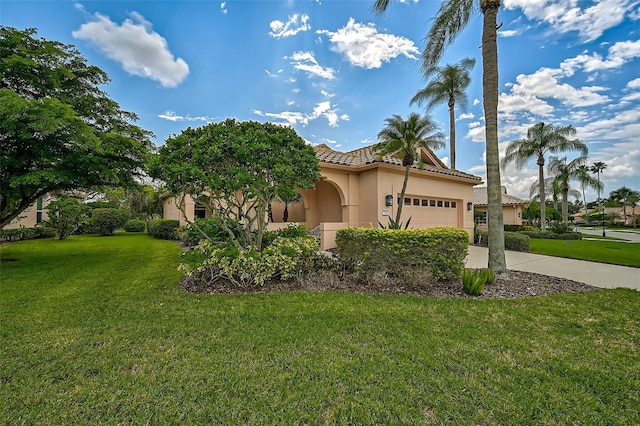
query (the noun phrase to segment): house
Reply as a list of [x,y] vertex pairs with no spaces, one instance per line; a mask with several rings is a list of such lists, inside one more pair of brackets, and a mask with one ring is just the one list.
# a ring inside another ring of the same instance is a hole
[[[399,156],[380,156],[375,154],[372,145],[348,152],[337,151],[324,144],[314,147],[320,163],[321,177],[312,190],[300,190],[300,202],[288,204],[288,221],[305,225],[310,232],[320,236],[322,249],[335,247],[336,230],[346,227],[378,227],[379,222],[386,226],[390,217],[394,218],[399,201],[403,203],[402,222],[411,219],[410,228],[426,228],[447,226],[465,229],[472,239],[474,225],[473,206],[474,186],[482,183],[480,177],[449,168],[429,149],[420,149],[418,158],[411,169],[405,199],[400,199],[405,169]],[[163,218],[178,219],[183,225],[197,217],[207,217],[206,209],[196,203],[189,197],[185,197],[183,208],[186,218],[176,204],[177,198],[169,194],[163,194],[164,209]],[[285,207],[282,203],[272,203],[273,221],[269,223],[269,229],[275,229],[288,225],[283,220],[283,211]]]
[[[503,219],[504,225],[522,225],[522,210],[529,207],[529,202],[508,194],[505,186],[502,186],[502,195]],[[476,221],[478,229],[485,230],[487,229],[487,216],[488,202],[487,187],[474,188],[473,197],[474,209],[480,213]]]
[[[633,226],[634,220],[640,219],[640,206],[626,206],[626,222],[625,219],[625,208],[621,207],[605,207],[604,210],[605,217],[607,221],[611,220],[616,224],[624,224],[628,226]],[[584,219],[585,215],[585,211],[584,210],[572,215],[574,221],[582,223],[586,221]],[[592,209],[587,212],[587,215],[599,215],[602,210],[596,209]]]
[[48,217],[46,208],[50,202],[55,199],[48,194],[39,198],[38,198],[36,202],[20,213],[20,215],[8,224],[3,227],[3,229],[15,229],[23,227],[33,227],[49,219]]

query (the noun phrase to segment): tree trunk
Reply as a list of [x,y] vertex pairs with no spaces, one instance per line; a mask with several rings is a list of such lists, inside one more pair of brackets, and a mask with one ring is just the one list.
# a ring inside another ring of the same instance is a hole
[[284,209],[283,212],[283,221],[284,223],[288,222],[288,218],[289,214],[288,209],[288,203],[285,203]]
[[542,232],[545,232],[546,228],[546,198],[544,178],[544,157],[539,155],[537,162],[539,169],[539,187],[540,207],[541,229]]
[[482,42],[483,74],[483,99],[485,119],[486,154],[488,205],[488,243],[489,251],[488,268],[500,276],[506,275],[506,268],[503,215],[501,197],[502,193],[501,186],[498,138],[498,119],[497,115],[498,101],[498,62],[497,39],[497,13],[500,6],[500,0],[481,0],[481,9],[484,16]]
[[404,199],[406,192],[407,185],[411,166],[406,164],[405,168],[405,172],[403,184],[401,191],[400,198],[400,202],[398,203],[398,207],[396,215],[396,224],[399,228],[400,225],[400,221],[402,212],[402,210],[404,203]]
[[568,222],[568,188],[563,188],[562,193],[562,220],[565,224],[566,223]]
[[455,99],[451,98],[448,105],[449,107],[450,131],[450,160],[451,168],[454,169],[456,168],[456,137],[455,114]]

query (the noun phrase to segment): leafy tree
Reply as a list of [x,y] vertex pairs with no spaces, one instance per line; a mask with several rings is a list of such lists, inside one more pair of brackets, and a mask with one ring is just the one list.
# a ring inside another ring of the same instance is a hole
[[627,224],[627,212],[626,207],[630,204],[629,200],[637,200],[640,196],[640,192],[631,189],[625,186],[623,186],[611,192],[609,198],[614,200],[618,202],[622,205],[623,209],[623,213],[624,223]]
[[395,115],[385,120],[386,126],[378,134],[379,143],[374,146],[374,150],[381,155],[388,155],[398,153],[402,158],[402,163],[405,168],[404,179],[397,210],[395,221],[390,220],[389,227],[397,229],[401,228],[401,216],[410,170],[417,158],[419,148],[432,149],[438,149],[444,146],[442,133],[438,131],[437,127],[431,120],[429,115],[422,116],[417,113],[411,113],[405,121],[400,115]]
[[[446,46],[452,44],[468,23],[472,15],[479,11],[483,14],[482,51],[483,75],[483,100],[485,124],[488,206],[487,216],[488,222],[488,244],[489,250],[488,267],[498,275],[506,274],[502,196],[498,139],[498,105],[499,89],[498,82],[497,15],[502,0],[444,0],[426,37],[426,46],[422,54],[422,70],[426,76],[431,74],[442,57]],[[391,0],[375,0],[374,10],[378,12],[385,11]]]
[[[304,189],[311,189],[320,176],[319,163],[314,151],[293,129],[272,124],[252,121],[240,122],[229,119],[219,123],[213,123],[195,129],[189,128],[174,136],[170,137],[160,149],[152,174],[165,182],[169,191],[183,199],[187,194],[203,205],[220,221],[236,247],[246,248],[252,246],[261,249],[263,232],[266,226],[266,212],[268,204],[280,194],[296,187]],[[239,223],[242,228],[240,237],[236,236],[234,223]]]
[[91,215],[91,208],[77,199],[65,194],[57,195],[57,199],[48,204],[47,208],[48,218],[48,223],[56,230],[56,234],[60,240],[64,240],[75,232],[84,224],[88,223]]
[[[545,155],[548,153],[556,153],[568,151],[578,151],[583,155],[588,154],[588,149],[586,145],[578,139],[568,139],[568,137],[575,135],[576,131],[572,126],[559,127],[541,122],[528,129],[527,137],[509,142],[506,151],[505,156],[502,160],[502,166],[505,167],[510,163],[514,162],[518,168],[522,168],[531,159],[535,158],[539,171],[539,194],[541,200],[546,200],[545,188],[544,184],[545,180],[544,175]],[[545,203],[541,203],[541,217],[546,217],[545,212]],[[544,233],[546,229],[545,221],[541,221],[541,228]]]
[[137,184],[126,187],[108,188],[104,188],[100,191],[106,201],[110,203],[110,207],[125,209],[131,218],[145,220],[162,216],[162,203],[159,197],[165,189],[146,184]]
[[87,65],[85,58],[72,46],[35,37],[36,29],[19,30],[2,26],[0,30],[0,147],[0,226],[7,224],[44,194],[100,185],[113,186],[130,184],[142,170],[151,145],[150,133],[130,123],[138,118],[135,114],[124,111],[99,87],[109,82],[106,73],[94,66]]
[[411,100],[411,104],[426,102],[427,109],[431,109],[436,105],[447,102],[449,113],[450,135],[450,154],[451,168],[456,169],[456,138],[455,115],[456,102],[462,112],[466,112],[467,106],[467,97],[465,91],[471,81],[469,74],[475,63],[475,59],[470,58],[466,58],[454,65],[449,64],[444,67],[435,67],[434,70],[435,77],[428,83],[426,87],[418,91]]

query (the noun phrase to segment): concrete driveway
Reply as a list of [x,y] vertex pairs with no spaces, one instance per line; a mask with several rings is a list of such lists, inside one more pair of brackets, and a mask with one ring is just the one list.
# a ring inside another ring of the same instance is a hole
[[[636,268],[570,259],[511,251],[506,251],[506,261],[508,269],[530,272],[565,278],[588,284],[596,287],[607,288],[613,288],[622,287],[635,289],[640,291],[640,268]],[[473,268],[486,268],[488,264],[488,249],[484,247],[470,246],[468,256],[466,260],[466,267]]]
[[[606,237],[610,237],[623,239],[631,242],[640,243],[640,232],[636,232],[630,231],[627,232],[623,231],[615,231],[605,230]],[[602,236],[602,229],[579,228],[578,231],[588,238],[588,235],[593,235]]]

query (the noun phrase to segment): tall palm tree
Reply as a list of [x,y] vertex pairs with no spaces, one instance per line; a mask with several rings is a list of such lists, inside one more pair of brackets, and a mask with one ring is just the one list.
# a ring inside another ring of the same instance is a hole
[[[432,26],[427,35],[427,43],[422,55],[422,67],[424,75],[429,76],[444,54],[445,47],[451,44],[468,24],[472,15],[479,10],[483,13],[482,52],[483,74],[483,101],[485,120],[486,159],[488,204],[488,244],[489,250],[488,267],[498,275],[506,275],[506,264],[504,244],[504,232],[498,137],[498,117],[497,113],[499,89],[498,82],[497,15],[502,0],[444,0],[434,19]],[[373,7],[375,12],[384,12],[392,0],[376,0]]]
[[636,210],[636,206],[640,203],[640,192],[634,190],[627,199],[628,206],[629,205],[632,209],[632,217],[633,227],[636,228],[637,216]]
[[587,204],[586,200],[585,189],[588,187],[599,190],[602,189],[602,184],[591,175],[591,168],[585,164],[581,164],[577,169],[575,175],[575,179],[580,183],[584,206],[585,214],[587,210]]
[[456,169],[456,138],[455,115],[456,102],[462,112],[466,112],[467,108],[467,97],[465,91],[471,81],[469,73],[475,64],[476,60],[471,58],[466,58],[454,65],[449,64],[444,67],[434,67],[435,77],[422,89],[416,92],[411,100],[411,104],[416,103],[420,106],[423,102],[427,102],[426,107],[430,109],[439,104],[447,102],[449,112],[450,130],[450,160],[451,168]]
[[[549,173],[554,175],[553,179],[557,183],[562,195],[562,221],[566,223],[568,220],[568,197],[571,190],[570,185],[570,180],[578,178],[578,175],[580,166],[584,166],[587,161],[587,157],[578,157],[567,163],[567,158],[551,157],[548,167]],[[576,191],[574,189],[573,194],[575,196]],[[578,198],[580,193],[577,192]]]
[[415,112],[410,114],[406,120],[397,114],[385,120],[386,125],[378,134],[379,143],[373,147],[378,155],[388,155],[398,153],[402,158],[402,163],[405,168],[405,174],[398,207],[394,224],[390,223],[391,227],[400,227],[400,221],[410,170],[418,156],[417,148],[439,149],[445,146],[443,142],[444,136],[433,122],[428,114],[422,116]]
[[622,204],[623,208],[624,222],[626,226],[627,220],[627,213],[626,208],[629,203],[629,198],[634,198],[634,196],[638,194],[638,191],[633,190],[625,186],[623,186],[618,189],[611,192],[609,198],[618,202]]
[[[507,147],[505,156],[502,160],[502,168],[506,167],[510,163],[515,162],[516,166],[521,169],[529,160],[535,158],[539,171],[539,179],[540,187],[539,192],[541,200],[545,200],[544,175],[545,155],[548,153],[558,153],[568,151],[577,151],[584,156],[588,154],[588,149],[586,145],[578,139],[568,139],[569,136],[575,135],[576,131],[572,126],[559,127],[541,122],[528,129],[526,138],[511,141]],[[540,205],[541,211],[541,229],[544,233],[546,229],[546,207],[543,201]]]
[[602,233],[603,237],[606,236],[606,233],[604,225],[604,205],[601,199],[601,191],[604,186],[601,182],[600,177],[600,173],[604,171],[608,166],[603,162],[595,162],[590,168],[591,172],[597,174],[597,178],[598,184],[597,191],[598,205],[601,209],[602,219]]

